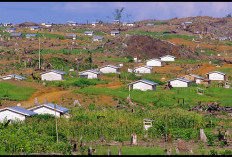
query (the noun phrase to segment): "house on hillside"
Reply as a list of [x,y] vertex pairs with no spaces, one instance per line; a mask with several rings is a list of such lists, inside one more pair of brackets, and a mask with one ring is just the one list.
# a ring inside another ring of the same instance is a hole
[[95,31],[85,31],[84,34],[89,36],[93,36],[94,32]]
[[44,25],[46,27],[52,27],[53,25],[53,23],[48,23],[50,22],[46,23],[42,23],[41,25]]
[[219,37],[219,40],[230,40],[230,38],[226,37]]
[[26,34],[26,38],[36,38],[37,36],[37,34]]
[[124,21],[123,26],[135,26],[135,24],[133,23],[129,23],[125,22]]
[[73,34],[68,34],[70,35],[66,35],[66,39],[71,39],[76,40],[77,39],[77,35]]
[[105,73],[118,73],[120,68],[121,67],[119,67],[112,65],[106,65],[100,68],[99,69],[100,72]]
[[115,36],[121,33],[119,32],[121,31],[111,31],[111,36]]
[[113,24],[120,24],[120,21],[118,20],[113,20]]
[[9,22],[8,23],[4,23],[3,26],[5,27],[9,26],[13,26],[13,24]]
[[227,74],[222,72],[216,71],[212,71],[214,72],[207,73],[206,75],[209,80],[216,81],[226,81],[226,76]]
[[133,72],[138,73],[151,73],[153,68],[153,67],[145,65],[143,66],[135,67],[133,71]]
[[176,57],[170,55],[166,55],[161,57],[160,56],[161,61],[175,61],[175,59]]
[[16,32],[16,28],[7,28],[6,27],[5,32],[11,33]]
[[185,79],[182,77],[178,77],[180,78],[176,78],[171,80],[165,81],[169,83],[168,84],[172,86],[173,87],[189,87],[191,82],[192,82],[192,81]]
[[49,71],[48,71],[41,73],[41,80],[46,81],[52,81],[63,80],[63,77],[66,73],[62,71],[58,70],[51,70]]
[[147,23],[146,26],[154,26],[156,24],[152,23]]
[[65,108],[59,105],[56,105],[52,103],[46,103],[48,104],[43,104],[33,107],[29,109],[28,110],[32,111],[40,115],[41,114],[50,114],[58,117],[62,117],[63,116],[67,118],[70,118],[71,115],[67,112],[71,110],[66,108]]
[[190,21],[186,21],[186,22],[183,23],[185,24],[192,24],[194,22]]
[[77,22],[69,21],[67,21],[67,25],[72,26],[77,26],[78,25]]
[[101,37],[97,36],[93,36],[93,41],[103,41],[104,38],[100,36]]
[[100,24],[98,21],[97,22],[93,22],[92,25],[93,26],[95,27],[96,26]]
[[204,78],[198,75],[192,74],[188,74],[190,75],[185,75],[184,78],[191,81],[196,83],[197,84],[202,84],[206,85],[210,84],[210,80]]
[[11,33],[10,36],[16,38],[22,38],[22,33]]
[[163,66],[163,61],[159,59],[154,58],[152,59],[147,60],[146,65],[149,66],[161,66],[159,67]]
[[127,84],[130,86],[132,86],[132,89],[136,89],[144,91],[151,90],[156,90],[156,85],[159,85],[157,83],[146,80],[142,79],[144,80],[140,80]]
[[9,75],[0,77],[2,78],[0,79],[7,80],[11,79],[20,80],[24,80],[28,78],[18,75],[12,74]]
[[38,26],[30,26],[29,28],[31,29],[29,30],[38,31],[40,30],[40,27]]
[[15,121],[20,120],[18,121],[23,121],[27,118],[25,117],[29,117],[33,115],[37,115],[38,114],[34,112],[17,106],[13,107],[9,107],[1,109],[0,110],[0,122],[4,122],[6,119],[6,121],[11,120]]
[[95,70],[85,70],[87,71],[80,72],[79,75],[80,77],[84,77],[90,79],[95,79],[99,77],[100,74],[101,73]]

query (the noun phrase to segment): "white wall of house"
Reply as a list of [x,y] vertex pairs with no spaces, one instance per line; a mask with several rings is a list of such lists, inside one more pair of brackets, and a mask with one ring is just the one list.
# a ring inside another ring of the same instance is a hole
[[161,60],[164,61],[175,61],[175,58],[167,56],[165,57],[161,57]]
[[151,69],[149,69],[144,67],[141,67],[134,69],[134,72],[137,73],[151,73]]
[[100,69],[100,72],[105,73],[116,73],[117,71],[117,69],[110,67],[104,67]]
[[47,72],[49,73],[45,73],[41,75],[41,79],[44,80],[50,81],[63,80],[63,76],[60,74],[58,74],[54,72]]
[[93,79],[98,78],[98,75],[94,73],[90,72],[86,72],[84,73],[89,75],[88,76],[87,78],[89,79]]
[[6,80],[8,80],[13,78],[10,76],[8,76],[1,79]]
[[149,66],[162,66],[162,62],[155,60],[149,60],[151,61],[147,61],[146,65]]
[[89,33],[87,33],[84,35],[93,36],[93,34]]
[[201,84],[201,79],[196,79],[196,84]]
[[189,87],[189,83],[183,81],[177,80],[172,80],[174,81],[170,81],[170,85],[173,87]]
[[19,120],[24,121],[26,117],[27,116],[17,113],[13,112],[9,110],[3,110],[5,111],[1,111],[0,114],[0,121],[3,122],[6,117],[7,120],[11,119],[12,120]]
[[133,89],[138,89],[143,91],[150,90],[156,90],[156,89],[155,85],[153,88],[152,85],[149,85],[142,82],[138,82],[138,83],[133,84]]
[[223,75],[216,73],[212,73],[210,74],[209,75],[209,80],[225,80],[224,75]]
[[[30,110],[32,111],[39,114],[50,114],[55,116],[55,111],[53,109],[49,109],[45,107],[41,107],[36,109]],[[57,111],[56,114],[57,117],[60,117],[60,112]]]
[[93,41],[102,41],[102,39],[93,39]]

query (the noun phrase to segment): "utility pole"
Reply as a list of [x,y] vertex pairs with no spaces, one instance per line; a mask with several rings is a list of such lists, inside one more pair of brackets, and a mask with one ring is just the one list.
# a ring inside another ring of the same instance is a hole
[[57,123],[56,110],[56,104],[54,104],[55,117],[56,127],[56,132],[57,144],[58,142],[58,128]]
[[39,70],[40,68],[40,36],[39,38]]

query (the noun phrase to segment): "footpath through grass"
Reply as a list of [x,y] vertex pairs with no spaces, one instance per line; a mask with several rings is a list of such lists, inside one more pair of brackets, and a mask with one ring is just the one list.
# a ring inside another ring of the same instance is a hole
[[30,96],[31,95],[36,91],[36,89],[31,87],[22,87],[14,85],[10,83],[4,82],[0,82],[0,97],[9,98],[11,100],[27,100]]

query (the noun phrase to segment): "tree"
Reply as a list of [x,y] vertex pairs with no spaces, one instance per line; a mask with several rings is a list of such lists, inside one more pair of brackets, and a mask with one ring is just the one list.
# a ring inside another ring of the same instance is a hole
[[115,9],[114,15],[115,19],[115,20],[119,20],[119,23],[122,16],[122,13],[125,8],[123,7],[120,9]]
[[225,17],[230,18],[231,18],[231,13],[230,13]]

